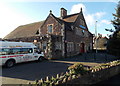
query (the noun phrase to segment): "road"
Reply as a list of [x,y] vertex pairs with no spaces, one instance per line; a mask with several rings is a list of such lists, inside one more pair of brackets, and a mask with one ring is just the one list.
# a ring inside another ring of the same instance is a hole
[[[18,80],[19,83],[21,82],[19,82],[20,80],[24,81],[20,83],[26,83],[26,81],[33,81],[37,79],[45,78],[47,76],[53,76],[59,73],[59,74],[66,71],[68,66],[71,64],[67,63],[63,63],[55,62],[50,62],[46,61],[44,62],[39,62],[41,63],[37,62],[30,62],[26,63],[18,64],[11,68],[3,68],[2,71],[2,77],[4,77],[3,80],[3,83],[6,84],[11,84],[16,83],[17,85],[17,82],[14,82],[15,79]],[[9,83],[8,80],[11,80]],[[9,78],[4,78],[7,77]]]
[[[47,76],[55,76],[57,74],[61,74],[61,73],[66,71],[69,66],[76,62],[80,62],[84,64],[84,65],[93,66],[97,65],[101,63],[106,62],[105,58],[101,56],[105,56],[103,54],[99,54],[95,60],[94,58],[95,54],[83,54],[85,55],[76,56],[74,57],[57,60],[48,61],[38,62],[31,62],[16,64],[14,67],[10,68],[2,68],[2,74],[0,78],[1,79],[2,77],[2,84],[24,84],[28,82],[29,81],[33,81],[37,79],[45,78]],[[112,59],[111,57],[110,61]],[[107,61],[109,61],[108,59]]]

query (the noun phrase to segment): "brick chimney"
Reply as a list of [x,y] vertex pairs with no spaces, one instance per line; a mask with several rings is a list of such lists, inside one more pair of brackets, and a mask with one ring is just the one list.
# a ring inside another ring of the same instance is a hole
[[60,13],[61,17],[62,18],[65,16],[67,16],[67,10],[63,8],[61,8],[61,15]]

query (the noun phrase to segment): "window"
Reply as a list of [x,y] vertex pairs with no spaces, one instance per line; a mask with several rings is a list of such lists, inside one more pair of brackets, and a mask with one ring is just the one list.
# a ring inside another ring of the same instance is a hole
[[48,25],[48,33],[52,33],[53,31],[52,32],[53,26],[53,24],[49,24],[51,25]]
[[60,42],[56,42],[55,45],[55,49],[57,49],[61,50],[61,43]]
[[41,49],[46,49],[47,45],[47,43],[45,42],[43,42],[43,47],[42,45],[43,48]]
[[79,43],[77,43],[76,48],[77,52],[78,51],[80,50],[80,46]]
[[67,52],[71,52],[74,51],[74,43],[72,42],[68,42],[67,45]]
[[33,53],[33,49],[31,48],[3,48],[1,49],[0,50],[0,55],[6,55],[19,54],[24,54]]
[[33,49],[31,48],[22,48],[21,50],[21,54],[33,53]]
[[19,48],[12,48],[11,50],[12,54],[20,54],[21,53],[21,49]]
[[81,18],[80,20],[80,24],[84,26],[85,26],[85,24],[83,20]]
[[0,55],[9,55],[10,53],[10,49],[6,48],[2,49],[4,48],[0,49]]

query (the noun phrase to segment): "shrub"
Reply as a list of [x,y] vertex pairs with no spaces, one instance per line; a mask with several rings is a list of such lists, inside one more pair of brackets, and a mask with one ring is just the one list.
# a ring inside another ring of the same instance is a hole
[[82,65],[84,64],[79,63],[75,63],[75,64],[69,67],[68,66],[68,70],[69,70],[71,74],[77,74],[75,75],[80,74],[82,75],[88,72],[88,68],[84,66]]

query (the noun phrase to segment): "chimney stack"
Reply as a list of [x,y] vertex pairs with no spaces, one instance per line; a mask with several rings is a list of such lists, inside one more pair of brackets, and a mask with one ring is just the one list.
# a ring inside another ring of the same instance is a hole
[[62,19],[64,17],[67,16],[67,10],[63,8],[61,8],[61,15],[60,13]]

